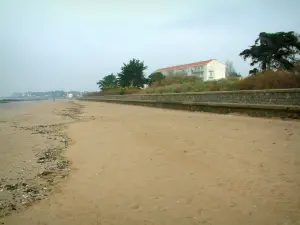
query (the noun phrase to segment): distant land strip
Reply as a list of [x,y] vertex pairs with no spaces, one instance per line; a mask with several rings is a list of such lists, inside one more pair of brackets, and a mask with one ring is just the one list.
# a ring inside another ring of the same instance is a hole
[[[34,101],[45,100],[54,99],[52,98],[2,98],[4,99],[0,99],[0,103],[7,103],[14,102],[29,101]],[[61,99],[63,98],[59,98],[57,99]]]

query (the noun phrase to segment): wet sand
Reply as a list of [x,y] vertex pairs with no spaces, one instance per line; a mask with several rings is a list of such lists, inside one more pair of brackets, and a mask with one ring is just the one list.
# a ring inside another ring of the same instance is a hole
[[[104,224],[173,224],[226,224],[230,225],[251,224],[300,224],[300,123],[296,121],[283,121],[275,119],[266,119],[204,113],[197,113],[104,103],[80,102],[85,107],[77,120],[66,127],[66,134],[75,142],[64,151],[64,156],[72,163],[69,167],[71,171],[69,177],[55,185],[55,190],[47,197],[27,209],[0,219],[3,224],[45,225],[55,224],[59,225]],[[54,103],[32,104],[36,113]],[[59,106],[67,108],[65,101]],[[33,141],[24,136],[29,143]],[[1,130],[1,135],[6,132]]]

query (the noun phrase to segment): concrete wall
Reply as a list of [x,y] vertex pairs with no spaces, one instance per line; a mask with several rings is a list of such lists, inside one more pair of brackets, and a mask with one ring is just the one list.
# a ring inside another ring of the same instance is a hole
[[251,91],[253,90],[243,91],[228,91],[208,92],[188,93],[154,94],[145,94],[123,95],[111,95],[92,97],[91,98],[103,99],[107,99],[114,100],[112,99],[125,100],[144,100],[148,101],[171,102],[202,102],[225,103],[250,104],[280,105],[300,106],[300,89],[281,89],[279,90],[259,90]]
[[300,119],[300,89],[283,89],[281,90],[271,90],[249,91],[208,92],[196,93],[161,94],[141,95],[110,95],[104,96],[84,97],[79,100],[94,101],[100,101],[105,102],[126,104],[147,106],[165,108],[198,111],[222,113],[240,113],[252,116],[272,117],[289,118]]

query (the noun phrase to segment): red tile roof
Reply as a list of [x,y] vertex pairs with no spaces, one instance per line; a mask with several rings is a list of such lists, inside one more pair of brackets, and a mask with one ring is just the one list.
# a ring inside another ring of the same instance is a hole
[[156,72],[160,72],[170,70],[178,69],[183,68],[192,67],[200,65],[208,64],[210,62],[214,60],[212,59],[204,61],[203,61],[191,63],[189,64],[185,64],[176,66],[166,67],[168,68],[163,68],[156,70]]

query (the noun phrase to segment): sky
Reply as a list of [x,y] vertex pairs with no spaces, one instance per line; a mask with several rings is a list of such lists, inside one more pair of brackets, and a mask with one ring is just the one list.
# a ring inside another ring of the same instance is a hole
[[96,82],[103,77],[111,73],[118,73],[123,64],[134,58],[144,61],[148,68],[146,72],[147,75],[159,68],[211,59],[217,59],[223,63],[227,60],[231,60],[237,71],[246,76],[249,70],[249,63],[238,56],[241,51],[253,44],[259,33],[264,32],[295,31],[300,33],[300,0],[294,0],[281,1],[277,0],[216,0],[212,1],[196,0],[71,0],[0,0],[0,96],[8,95],[14,92],[61,90],[93,91],[97,90]]

